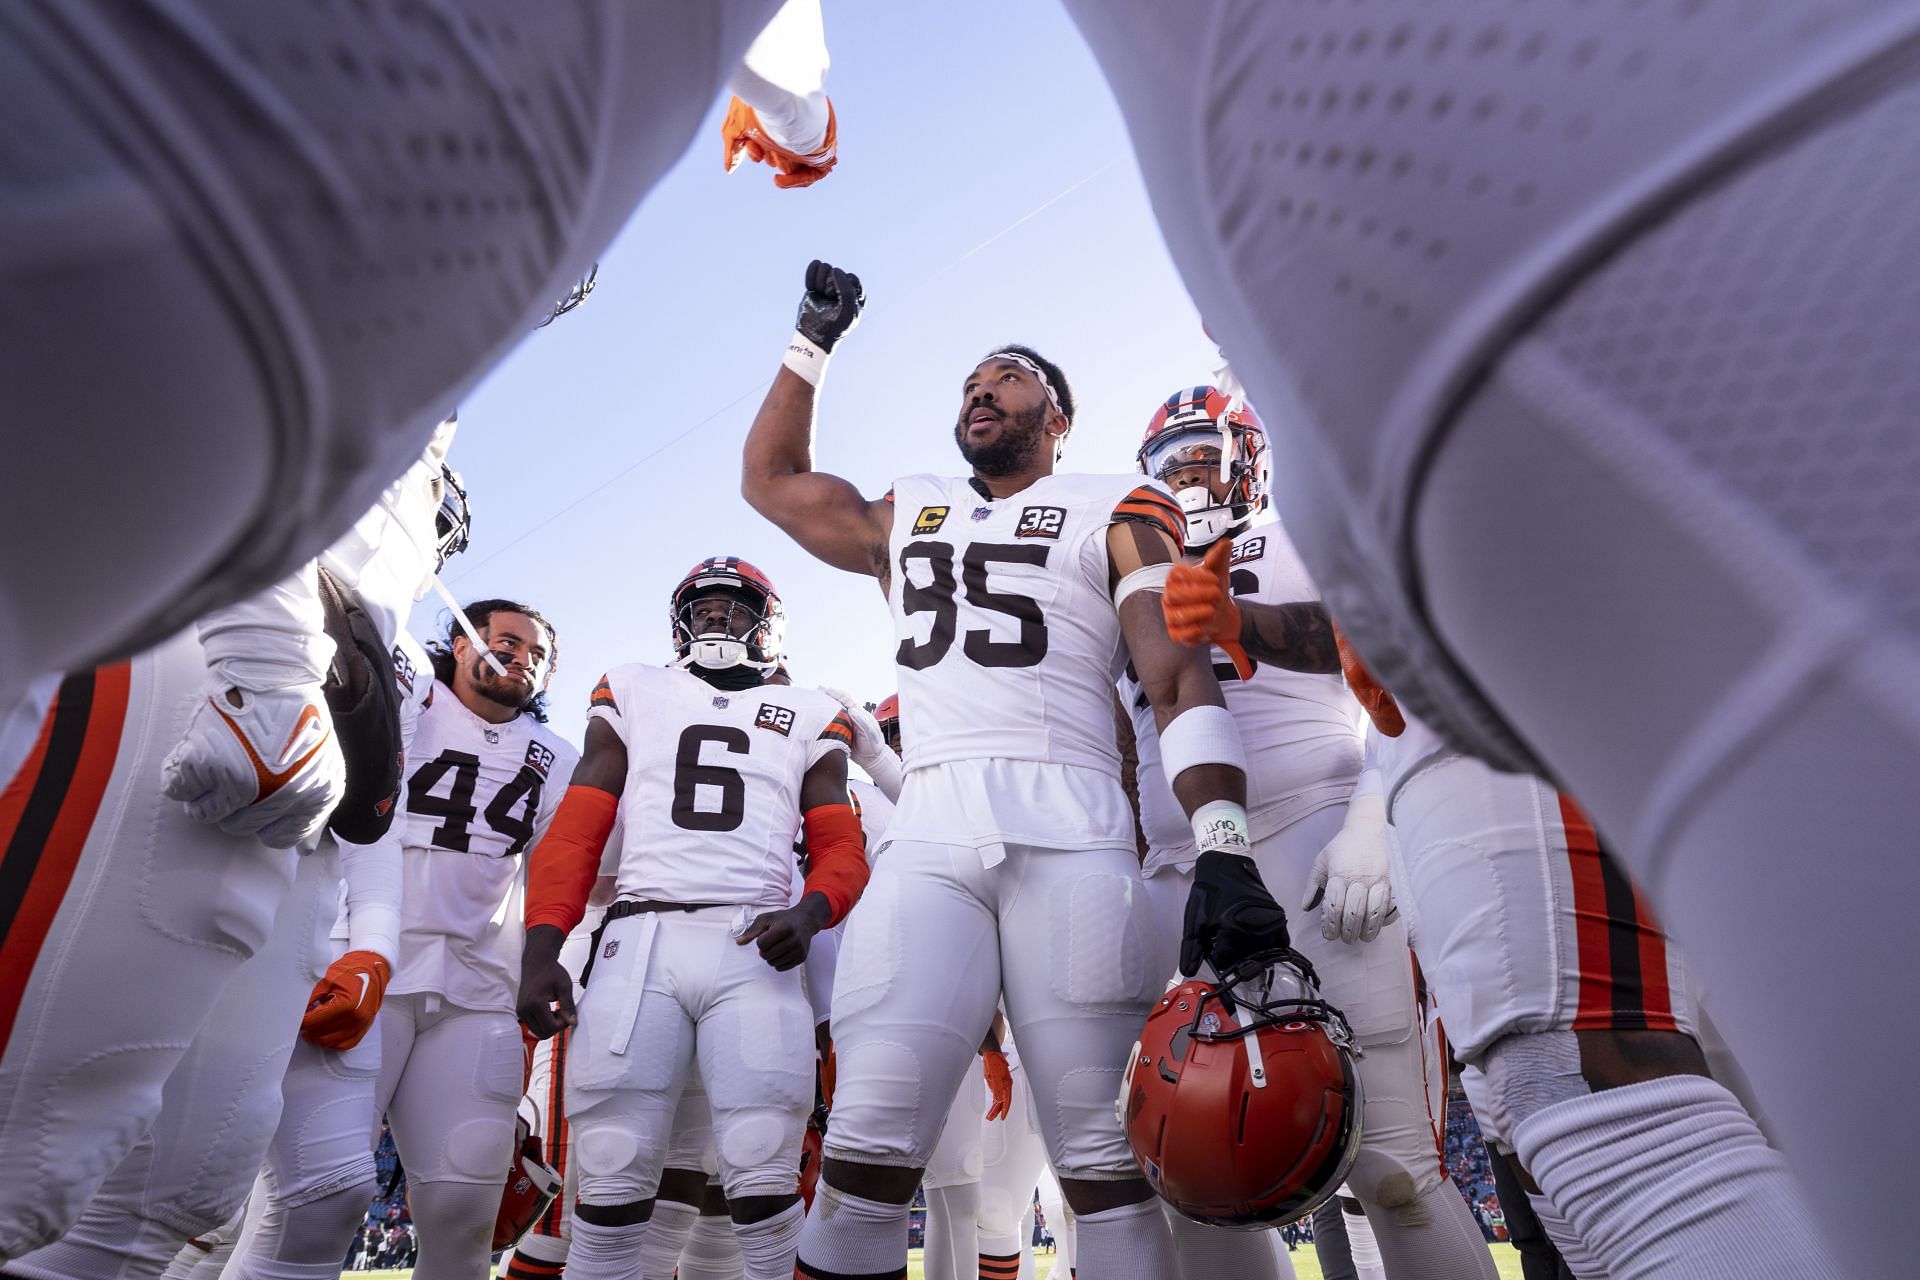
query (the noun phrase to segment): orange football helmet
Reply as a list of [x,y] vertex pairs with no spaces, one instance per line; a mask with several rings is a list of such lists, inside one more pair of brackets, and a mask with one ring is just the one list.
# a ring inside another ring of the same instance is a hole
[[1215,469],[1228,486],[1224,500],[1216,504],[1208,488],[1196,484],[1175,494],[1186,514],[1186,545],[1196,553],[1226,535],[1240,531],[1265,507],[1268,499],[1267,442],[1262,423],[1249,405],[1208,384],[1176,391],[1157,407],[1135,457],[1141,472],[1168,484],[1173,474],[1202,465]]
[[544,1161],[541,1142],[523,1116],[517,1119],[515,1151],[504,1186],[492,1238],[492,1251],[499,1252],[516,1244],[544,1214],[561,1191],[563,1182],[561,1175]]
[[[697,665],[715,671],[743,665],[767,674],[776,670],[783,659],[785,614],[778,592],[766,574],[738,557],[718,556],[702,561],[684,576],[672,594],[670,605],[673,646],[679,666]],[[742,635],[725,632],[697,633],[691,611],[692,602],[716,590],[734,596],[749,616],[749,626]]]
[[1310,963],[1290,950],[1257,955],[1215,983],[1189,979],[1165,993],[1151,1014],[1129,1060],[1117,1109],[1131,1149],[1154,1190],[1181,1214],[1208,1225],[1260,1229],[1303,1218],[1336,1192],[1356,1159],[1361,1131],[1361,1086],[1350,1050],[1351,1032],[1341,1013],[1319,997]]

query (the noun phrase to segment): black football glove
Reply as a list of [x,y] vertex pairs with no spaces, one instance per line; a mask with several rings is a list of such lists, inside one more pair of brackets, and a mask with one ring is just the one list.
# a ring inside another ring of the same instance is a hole
[[1214,850],[1200,854],[1186,907],[1180,961],[1182,975],[1192,977],[1205,962],[1218,974],[1225,974],[1248,957],[1259,952],[1290,946],[1285,912],[1268,892],[1252,859],[1241,855]]
[[800,335],[823,351],[831,352],[839,340],[856,324],[866,296],[856,275],[815,259],[808,267],[806,275],[806,291],[799,305],[796,327]]

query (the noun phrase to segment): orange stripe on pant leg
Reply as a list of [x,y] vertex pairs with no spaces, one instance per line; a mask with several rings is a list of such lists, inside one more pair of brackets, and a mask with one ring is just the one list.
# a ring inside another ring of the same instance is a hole
[[1672,997],[1669,980],[1669,957],[1667,940],[1663,930],[1647,905],[1644,895],[1636,885],[1633,897],[1639,932],[1642,985],[1642,998],[1648,1029],[1674,1031],[1679,1029],[1673,1014]]
[[25,885],[10,919],[0,924],[0,1052],[9,1040],[35,961],[69,887],[117,757],[130,694],[130,666],[122,662],[66,678],[59,689],[31,757],[0,795],[0,878]]
[[1580,808],[1564,795],[1560,795],[1559,806],[1571,866],[1576,924],[1577,960],[1579,971],[1579,997],[1574,1026],[1610,1026],[1612,1009],[1609,919],[1598,836]]

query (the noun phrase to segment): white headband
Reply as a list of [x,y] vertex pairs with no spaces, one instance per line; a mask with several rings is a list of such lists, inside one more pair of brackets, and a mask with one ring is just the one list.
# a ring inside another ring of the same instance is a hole
[[1003,350],[992,353],[988,358],[1014,362],[1031,372],[1040,383],[1054,411],[1065,417],[1066,413],[1050,378],[1034,361],[1014,351]]

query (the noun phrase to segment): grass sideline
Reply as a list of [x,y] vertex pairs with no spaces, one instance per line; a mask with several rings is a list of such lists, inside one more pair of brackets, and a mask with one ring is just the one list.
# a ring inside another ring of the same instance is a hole
[[[1519,1253],[1509,1245],[1497,1244],[1490,1247],[1501,1280],[1521,1280],[1522,1274]],[[1290,1255],[1298,1280],[1322,1280],[1322,1272],[1311,1246],[1304,1245]],[[410,1271],[343,1272],[343,1280],[402,1280],[410,1275]],[[917,1249],[909,1253],[908,1280],[923,1280],[922,1251]],[[1050,1275],[1057,1255],[1040,1254],[1037,1258],[1037,1280],[1052,1280]]]

